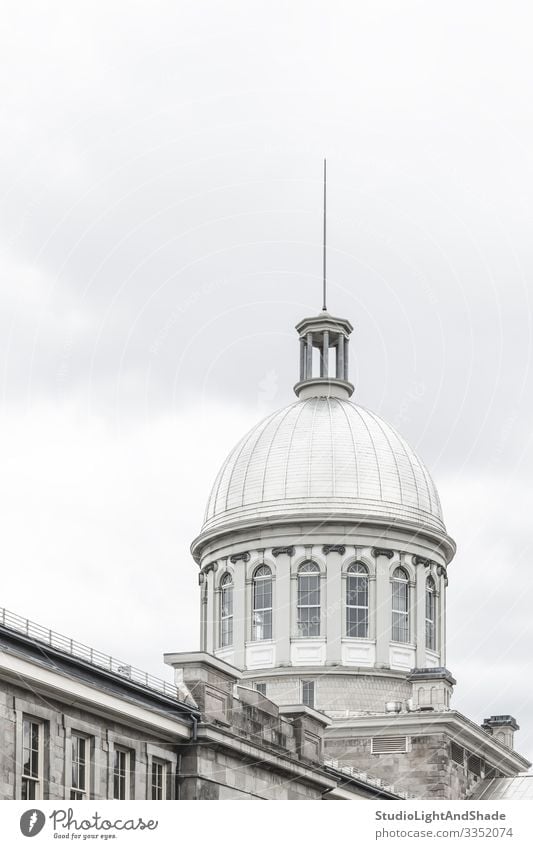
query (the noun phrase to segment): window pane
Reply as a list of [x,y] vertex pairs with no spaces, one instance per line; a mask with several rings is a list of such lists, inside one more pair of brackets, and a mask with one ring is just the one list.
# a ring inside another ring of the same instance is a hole
[[307,706],[314,707],[314,688],[315,686],[314,681],[302,681],[302,703]]

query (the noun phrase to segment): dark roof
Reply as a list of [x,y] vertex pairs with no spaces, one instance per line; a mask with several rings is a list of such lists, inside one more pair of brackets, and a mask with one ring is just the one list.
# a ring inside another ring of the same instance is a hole
[[[29,635],[13,626],[25,621],[0,609],[0,651],[21,657],[39,666],[107,693],[165,715],[187,721],[199,715],[198,710],[178,697],[179,692],[176,687],[139,671],[132,667],[90,649],[89,660],[51,644],[57,638],[62,641],[67,639],[48,631],[49,641],[33,636],[29,627]],[[75,652],[77,646],[88,648],[70,640],[65,647],[66,649],[71,643]],[[108,670],[102,665],[108,660]],[[91,656],[95,657],[95,662],[90,661]]]

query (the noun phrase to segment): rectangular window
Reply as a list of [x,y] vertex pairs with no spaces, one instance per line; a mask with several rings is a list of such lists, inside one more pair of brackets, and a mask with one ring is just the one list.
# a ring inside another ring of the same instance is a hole
[[401,579],[393,579],[392,584],[392,632],[391,637],[393,641],[407,643],[409,639],[409,588],[407,580]]
[[126,800],[132,798],[132,774],[133,760],[132,751],[125,749],[115,748],[114,755],[114,775],[113,798],[119,800]]
[[429,650],[436,651],[436,599],[435,592],[430,590],[426,589],[426,616],[425,620],[426,646]]
[[151,800],[165,800],[169,798],[168,787],[168,778],[169,776],[168,763],[154,758],[152,761],[151,780]]
[[86,737],[82,735],[73,733],[71,739],[71,750],[72,768],[70,800],[82,800],[90,798],[89,781],[90,757],[90,740]]
[[29,719],[23,719],[22,761],[22,778],[21,795],[23,800],[43,799],[43,760],[44,728],[43,723]]
[[315,700],[315,682],[313,681],[304,680],[301,682],[302,696],[302,704],[314,708]]
[[264,696],[266,696],[266,690],[267,686],[265,682],[257,682],[255,685],[255,689]]
[[231,646],[233,642],[233,586],[231,577],[228,573],[222,580],[221,584],[220,601],[220,643],[221,647]]

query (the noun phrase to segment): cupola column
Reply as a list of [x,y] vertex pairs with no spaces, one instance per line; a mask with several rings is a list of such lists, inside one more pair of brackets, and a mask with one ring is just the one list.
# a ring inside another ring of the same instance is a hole
[[342,663],[342,618],[344,607],[342,600],[342,560],[340,552],[332,551],[327,555],[326,574],[326,604],[325,608],[327,612],[326,625],[327,646],[326,651],[326,663],[332,665]]
[[285,552],[277,554],[276,575],[274,586],[274,595],[275,613],[273,633],[276,644],[276,666],[290,666],[290,646],[292,610],[291,601],[291,559],[289,553]]
[[215,642],[216,613],[215,606],[215,570],[212,564],[204,570],[206,586],[205,625],[205,646],[204,650],[210,653],[214,652],[216,647]]
[[[300,338],[300,379],[294,388],[297,396],[303,400],[309,397],[333,397],[347,399],[353,394],[354,386],[349,382],[348,369],[348,354],[349,336],[353,329],[349,321],[331,316],[325,310],[319,316],[303,319],[297,326]],[[336,357],[334,378],[329,376],[329,363],[330,349],[333,349]],[[319,366],[313,373],[313,348],[319,352]]]
[[305,379],[306,357],[306,342],[304,338],[300,338],[300,381],[303,381]]
[[329,331],[325,330],[323,336],[323,343],[321,361],[321,377],[328,377],[329,367],[329,362],[328,358],[329,354]]
[[306,360],[306,372],[305,379],[307,380],[312,377],[313,363],[313,352],[312,333],[308,331],[306,338],[307,357]]
[[244,668],[245,660],[246,620],[246,562],[238,562],[235,567],[233,579],[234,589],[234,628],[233,639],[234,649],[233,664],[239,668]]
[[348,381],[349,367],[349,360],[348,356],[349,348],[349,341],[346,336],[344,339],[344,380]]
[[390,666],[391,610],[391,588],[389,570],[389,558],[383,554],[379,554],[376,558],[376,666],[381,667]]
[[416,667],[421,668],[426,666],[425,614],[426,592],[426,577],[425,568],[421,563],[416,567],[415,602],[415,632],[416,654]]
[[439,629],[438,634],[438,649],[440,657],[440,662],[441,666],[445,666],[446,662],[446,578],[441,575],[440,582],[440,590],[438,600],[439,604],[438,617],[438,625]]
[[345,379],[344,362],[344,349],[345,337],[340,333],[338,337],[337,348],[337,352],[336,375],[337,379],[343,380]]

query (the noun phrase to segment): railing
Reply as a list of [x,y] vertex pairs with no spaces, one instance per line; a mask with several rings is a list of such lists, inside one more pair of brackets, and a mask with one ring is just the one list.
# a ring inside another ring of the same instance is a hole
[[337,760],[325,758],[324,765],[357,779],[369,785],[389,792],[404,798],[414,798],[402,791],[398,791],[393,785],[388,784],[381,779],[370,775],[367,773],[357,770],[351,766]]
[[100,669],[176,700],[181,701],[179,689],[174,685],[140,670],[124,662],[100,652],[92,648],[51,630],[0,607],[0,626],[25,636],[39,643],[47,646]]

